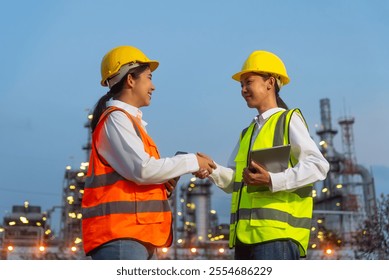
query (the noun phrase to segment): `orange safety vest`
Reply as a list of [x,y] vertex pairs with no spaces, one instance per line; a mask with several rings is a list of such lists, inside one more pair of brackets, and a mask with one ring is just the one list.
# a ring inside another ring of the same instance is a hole
[[106,242],[117,239],[134,239],[151,244],[157,247],[170,246],[172,242],[172,216],[164,184],[154,184],[140,185],[125,178],[116,172],[98,153],[96,146],[97,141],[104,123],[110,113],[116,110],[120,110],[128,116],[144,145],[145,152],[156,159],[160,158],[157,148],[154,142],[132,115],[120,108],[111,106],[103,113],[92,135],[92,148],[82,203],[82,229],[84,250],[86,254]]

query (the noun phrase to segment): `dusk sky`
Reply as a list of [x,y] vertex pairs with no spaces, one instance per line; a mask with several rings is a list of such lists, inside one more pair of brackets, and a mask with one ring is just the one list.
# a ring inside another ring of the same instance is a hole
[[[354,135],[356,160],[374,173],[377,193],[389,193],[389,156],[387,112],[389,101],[388,71],[389,59],[389,2],[376,0],[282,1],[243,0],[239,1],[73,1],[48,1],[7,1],[2,4],[0,20],[0,53],[2,86],[0,96],[0,177],[0,219],[16,204],[22,204],[26,200],[44,210],[60,205],[66,165],[76,168],[87,159],[82,147],[87,141],[87,131],[84,127],[89,111],[106,91],[100,84],[100,63],[104,54],[112,48],[121,45],[130,45],[140,48],[149,58],[160,61],[160,66],[153,74],[154,90],[151,106],[142,109],[149,133],[156,142],[163,157],[172,156],[178,150],[207,153],[218,163],[225,165],[242,129],[248,125],[257,112],[248,108],[240,94],[240,84],[230,78],[240,69],[245,59],[253,50],[268,50],[278,55],[285,63],[291,82],[282,89],[280,94],[289,107],[301,109],[307,121],[312,137],[319,142],[316,132],[320,124],[320,99],[330,98],[333,127],[339,131],[335,139],[336,150],[342,152],[341,137],[338,119],[344,116],[355,117]],[[220,214],[221,222],[228,222],[229,200],[216,186],[213,190],[212,205]],[[180,182],[184,183],[189,177],[184,176]]]

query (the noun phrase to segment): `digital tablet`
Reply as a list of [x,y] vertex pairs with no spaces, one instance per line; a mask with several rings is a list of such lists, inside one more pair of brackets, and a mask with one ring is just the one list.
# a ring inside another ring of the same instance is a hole
[[289,144],[284,146],[277,146],[269,148],[256,150],[252,150],[250,153],[250,159],[264,166],[269,172],[276,173],[281,172],[288,168],[288,162],[289,162],[291,146]]

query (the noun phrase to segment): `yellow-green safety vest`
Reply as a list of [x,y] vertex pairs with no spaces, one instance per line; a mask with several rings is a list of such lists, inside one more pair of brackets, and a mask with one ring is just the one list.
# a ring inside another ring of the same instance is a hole
[[[283,240],[291,240],[298,244],[301,257],[305,257],[308,246],[311,227],[312,212],[313,208],[312,188],[313,184],[307,185],[292,191],[287,191],[271,192],[268,186],[255,186],[247,185],[242,182],[242,174],[244,169],[248,164],[248,157],[255,125],[254,121],[249,127],[242,131],[239,149],[235,159],[236,165],[234,188],[232,195],[230,230],[230,239],[229,244],[232,249],[235,245],[237,237],[243,244],[253,244],[270,241]],[[260,130],[250,150],[260,149],[289,144],[289,125],[293,113],[297,113],[304,119],[299,109],[280,111],[275,113],[268,118]],[[298,160],[291,154],[289,162],[289,167],[295,166]]]

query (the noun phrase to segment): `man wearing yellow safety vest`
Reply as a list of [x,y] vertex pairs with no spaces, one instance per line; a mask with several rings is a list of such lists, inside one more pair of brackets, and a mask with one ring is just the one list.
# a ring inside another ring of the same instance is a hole
[[185,154],[161,159],[156,145],[146,130],[146,123],[142,118],[142,113],[139,108],[150,105],[153,92],[155,88],[152,79],[152,72],[160,65],[157,61],[151,60],[140,50],[132,46],[119,46],[109,51],[103,58],[101,65],[101,85],[109,88],[108,93],[101,97],[95,107],[91,124],[92,130],[92,147],[82,203],[82,228],[84,251],[94,259],[103,260],[136,259],[141,260],[157,258],[156,248],[171,245],[172,239],[172,215],[167,198],[176,186],[178,177],[184,174],[205,170],[210,173],[215,166],[213,162],[200,154]]
[[[298,259],[306,256],[310,233],[313,206],[312,187],[314,182],[325,178],[329,169],[329,165],[310,136],[304,119],[300,110],[296,109],[289,110],[279,95],[279,90],[290,81],[284,64],[279,57],[267,51],[259,50],[251,53],[243,65],[241,71],[233,75],[233,79],[241,83],[241,93],[246,102],[248,107],[257,109],[258,114],[247,128],[242,131],[241,135],[228,163],[228,167],[218,166],[210,176],[214,183],[227,193],[232,193],[230,231],[230,248],[235,247],[235,259]],[[269,172],[260,164],[248,158],[251,150],[261,149],[291,144],[289,165],[285,170],[278,172]],[[207,171],[196,173],[199,178],[205,178]]]

